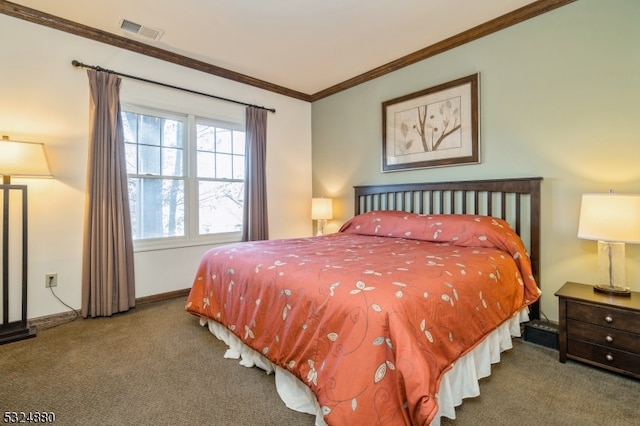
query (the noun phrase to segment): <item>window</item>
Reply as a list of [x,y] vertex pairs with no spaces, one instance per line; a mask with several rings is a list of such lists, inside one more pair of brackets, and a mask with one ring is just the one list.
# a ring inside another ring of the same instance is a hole
[[242,231],[245,165],[245,143],[244,132],[216,126],[212,124],[196,123],[198,196],[199,216],[199,235]]
[[169,247],[239,240],[242,228],[245,164],[245,135],[240,125],[187,115],[168,113],[130,106],[124,106],[122,111],[133,236],[137,249]]

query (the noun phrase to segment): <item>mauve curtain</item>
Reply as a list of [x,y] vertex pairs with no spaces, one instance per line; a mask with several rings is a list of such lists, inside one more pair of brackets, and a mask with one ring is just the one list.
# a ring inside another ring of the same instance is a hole
[[83,251],[82,302],[82,317],[110,316],[115,313],[126,311],[135,306],[135,297],[133,247],[127,185],[127,177],[123,130],[119,98],[120,78],[112,74],[92,70],[88,70],[90,90],[90,132]]
[[246,176],[244,197],[243,228],[242,241],[249,241],[264,240],[268,239],[267,197],[266,190],[266,143],[267,109],[253,107],[246,107],[246,128],[245,132],[246,142],[245,172]]

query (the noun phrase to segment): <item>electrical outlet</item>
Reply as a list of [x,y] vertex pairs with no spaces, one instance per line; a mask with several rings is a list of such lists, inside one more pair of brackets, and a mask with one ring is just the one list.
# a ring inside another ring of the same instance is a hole
[[54,273],[50,274],[46,274],[45,277],[45,286],[46,288],[53,287],[57,286],[57,273]]

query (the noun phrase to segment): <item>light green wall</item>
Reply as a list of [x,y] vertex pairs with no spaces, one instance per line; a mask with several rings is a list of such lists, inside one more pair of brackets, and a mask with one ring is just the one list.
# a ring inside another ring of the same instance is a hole
[[[542,216],[541,285],[543,291],[541,310],[551,319],[557,319],[557,301],[553,293],[567,280],[593,283],[597,282],[597,243],[576,238],[581,193],[600,192],[612,188],[617,192],[640,192],[640,0],[580,0],[573,3],[398,71],[316,102],[312,106],[313,194],[335,198],[336,219],[327,226],[328,231],[336,230],[353,212],[352,185],[366,184],[532,176],[543,176]],[[381,173],[381,102],[464,76],[480,72],[480,126],[481,164]],[[640,246],[627,246],[627,285],[640,292]]]

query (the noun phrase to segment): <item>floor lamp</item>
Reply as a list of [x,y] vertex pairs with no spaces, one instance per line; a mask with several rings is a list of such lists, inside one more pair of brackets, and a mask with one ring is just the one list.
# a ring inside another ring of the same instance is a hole
[[[27,230],[27,186],[11,184],[11,178],[52,177],[47,163],[43,144],[37,143],[11,141],[6,135],[0,141],[0,174],[4,178],[0,187],[0,195],[2,199],[2,303],[2,321],[0,325],[0,344],[7,343],[36,336],[35,327],[29,327],[27,321],[27,245],[28,241]],[[17,290],[17,285],[11,286],[11,278],[19,274],[12,274],[11,263],[14,257],[21,257],[20,289],[19,302],[21,310],[19,318],[11,309],[17,306],[17,295],[9,290]],[[10,202],[19,196],[20,200],[21,219],[13,222],[10,216],[17,207]],[[11,223],[14,230],[21,228],[21,234],[16,241],[14,236],[10,238]],[[21,246],[20,255],[10,256],[12,248],[18,245],[19,242]]]

